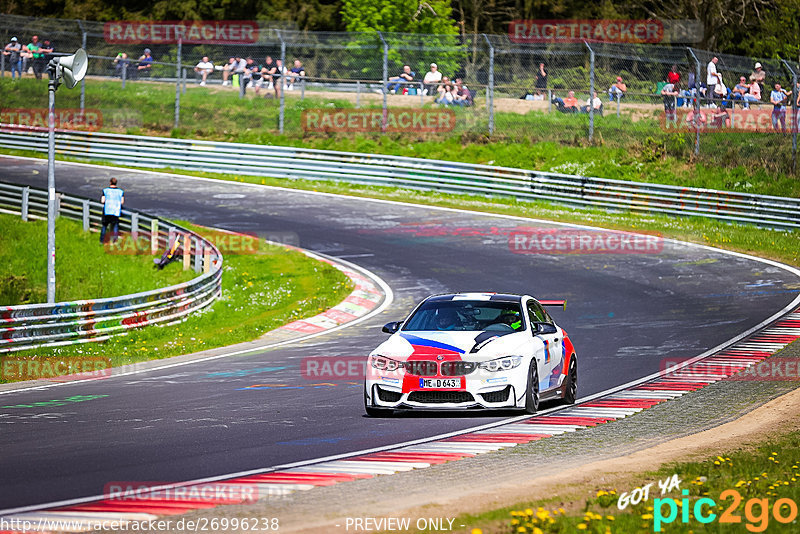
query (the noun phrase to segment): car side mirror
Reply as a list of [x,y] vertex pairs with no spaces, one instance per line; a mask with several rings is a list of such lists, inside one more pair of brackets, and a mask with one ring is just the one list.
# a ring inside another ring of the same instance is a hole
[[534,331],[535,335],[546,334],[554,334],[558,332],[556,326],[550,323],[534,323]]
[[382,327],[382,332],[390,334],[393,334],[397,332],[402,324],[402,321],[395,322],[390,322],[386,324]]

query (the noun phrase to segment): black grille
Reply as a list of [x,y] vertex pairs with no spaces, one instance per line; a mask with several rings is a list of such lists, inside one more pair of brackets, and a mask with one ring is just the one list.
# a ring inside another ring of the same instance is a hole
[[472,372],[477,368],[477,364],[473,362],[457,361],[450,361],[441,363],[441,374],[444,376],[459,376],[466,375]]
[[382,389],[379,385],[377,391],[379,400],[383,402],[397,402],[401,399],[402,395],[400,392],[396,392]]
[[404,364],[406,371],[410,374],[420,376],[436,376],[438,368],[437,362],[431,361],[409,361]]
[[480,396],[487,402],[494,402],[494,403],[507,401],[509,397],[511,387],[508,386],[501,390],[485,393],[481,393]]
[[409,394],[408,399],[409,401],[425,403],[457,403],[470,402],[474,400],[473,396],[469,393],[464,391],[414,391]]

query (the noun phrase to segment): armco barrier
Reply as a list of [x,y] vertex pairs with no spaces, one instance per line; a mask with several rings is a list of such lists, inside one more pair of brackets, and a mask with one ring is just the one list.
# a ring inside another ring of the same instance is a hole
[[[749,223],[779,229],[800,229],[800,199],[586,177],[494,166],[393,156],[179,139],[67,131],[59,131],[56,136],[56,150],[60,155],[108,161],[134,166],[171,168],[233,174],[316,180],[336,180],[362,184],[394,186],[466,194],[495,195],[527,200],[543,200],[573,205],[687,216],[698,216],[733,222]],[[45,152],[47,148],[47,134],[16,126],[0,125],[0,147]]]
[[[138,211],[125,209],[121,218],[121,230],[131,233],[133,238],[145,238],[160,252],[176,239],[189,237],[194,268],[203,273],[191,281],[160,289],[112,298],[19,306],[0,306],[0,353],[40,347],[52,347],[69,344],[103,340],[130,329],[155,324],[167,324],[181,320],[188,314],[210,305],[221,292],[222,256],[214,244],[195,233],[172,223]],[[47,191],[0,182],[0,212],[20,215],[24,220],[47,217]],[[97,201],[61,194],[57,194],[58,215],[83,221],[84,230],[99,226],[102,216],[102,205]]]

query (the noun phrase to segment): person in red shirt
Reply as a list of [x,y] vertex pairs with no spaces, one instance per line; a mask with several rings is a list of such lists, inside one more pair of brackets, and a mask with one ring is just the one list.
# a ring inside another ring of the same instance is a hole
[[673,64],[670,71],[667,76],[668,83],[675,85],[680,81],[680,75],[677,65]]

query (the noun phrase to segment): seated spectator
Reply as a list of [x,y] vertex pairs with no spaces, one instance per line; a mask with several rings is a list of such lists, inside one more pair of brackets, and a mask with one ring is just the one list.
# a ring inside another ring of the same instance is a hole
[[425,75],[423,80],[424,86],[423,94],[426,95],[431,94],[432,96],[434,90],[437,85],[442,79],[442,74],[438,71],[438,67],[436,63],[430,63],[430,71]]
[[438,86],[437,91],[438,95],[439,95],[435,101],[436,103],[445,105],[449,105],[453,103],[455,99],[455,95],[454,86],[450,82],[449,77],[442,77],[442,83]]
[[791,92],[788,93],[782,89],[780,84],[775,84],[774,89],[771,93],[770,97],[770,101],[773,106],[772,117],[771,115],[773,129],[777,131],[778,129],[778,122],[781,122],[781,131],[785,133],[786,129],[785,123],[786,109],[785,104],[787,97]]
[[128,57],[127,53],[123,52],[117,55],[113,62],[114,76],[122,78],[124,74],[127,79],[129,77],[128,70],[130,66],[130,61]]
[[194,67],[194,71],[198,81],[199,79],[201,87],[206,85],[207,77],[214,72],[214,65],[210,61],[208,56],[203,56],[202,60]]
[[663,100],[666,120],[673,123],[676,123],[676,109],[677,97],[679,96],[680,92],[678,85],[673,83],[667,83],[662,89],[661,93]]
[[[280,97],[280,77],[277,63],[273,61],[272,56],[266,56],[264,64],[261,69],[261,72],[263,83],[267,85],[267,91],[270,88],[274,89],[276,99]],[[269,98],[270,94],[265,94],[265,98]]]
[[710,127],[714,129],[722,129],[723,127],[730,128],[731,124],[730,116],[726,108],[721,106],[711,111],[711,122]]
[[674,86],[678,84],[680,80],[680,75],[677,65],[673,64],[670,71],[667,75],[667,82]]
[[685,120],[687,127],[693,130],[698,128],[702,129],[706,126],[707,119],[705,114],[699,107],[696,114],[695,109],[691,108],[687,114]]
[[744,109],[748,109],[749,107],[745,97],[749,92],[749,84],[746,83],[746,78],[743,76],[741,76],[737,85],[733,88],[731,96],[732,100],[739,101]]
[[757,103],[761,102],[762,96],[760,83],[754,82],[749,83],[748,88],[749,92],[743,96],[746,103],[745,108],[749,108],[749,103]]
[[569,91],[567,98],[563,99],[556,97],[553,98],[552,103],[556,105],[558,111],[565,113],[578,113],[578,103],[577,99],[574,94],[574,91]]
[[405,65],[401,73],[397,76],[389,78],[389,82],[395,82],[387,84],[387,89],[391,94],[395,94],[398,88],[402,89],[403,85],[403,82],[413,82],[415,74],[411,69],[409,65]]
[[142,55],[139,59],[139,63],[136,70],[136,77],[140,78],[145,77],[150,77],[154,60],[151,54],[151,50],[149,48],[145,48]]
[[468,107],[473,105],[474,101],[474,97],[471,92],[463,82],[461,78],[457,78],[455,81],[455,86],[454,103],[461,106]]
[[231,85],[231,81],[229,79],[233,74],[237,65],[237,61],[235,57],[230,57],[227,64],[223,66],[222,71],[223,81],[222,86]]
[[754,64],[754,69],[751,73],[749,79],[751,83],[754,82],[758,83],[760,89],[759,93],[763,93],[764,89],[764,85],[766,76],[766,72],[764,71],[760,62]]
[[299,81],[305,77],[306,73],[301,61],[295,58],[293,68],[289,72],[287,76],[288,82],[288,90],[293,90],[293,86],[295,82]]
[[591,98],[587,99],[586,105],[581,107],[581,113],[589,113],[590,109],[593,108],[595,112],[602,115],[603,109],[603,105],[601,100],[598,96],[595,90]]
[[622,78],[618,76],[615,83],[610,87],[608,91],[609,95],[609,100],[613,102],[616,98],[620,99],[624,97],[627,91],[627,87],[625,83],[623,83]]

